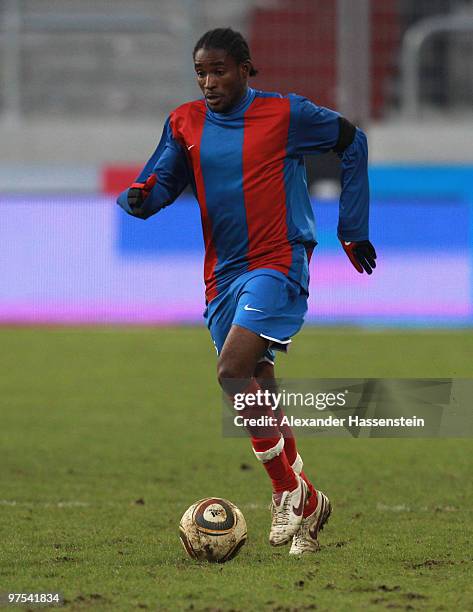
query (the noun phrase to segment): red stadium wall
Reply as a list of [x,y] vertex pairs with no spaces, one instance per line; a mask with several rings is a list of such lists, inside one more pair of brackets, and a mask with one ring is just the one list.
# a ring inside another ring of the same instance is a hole
[[371,0],[371,110],[371,117],[376,118],[382,117],[391,100],[394,79],[398,73],[397,66],[398,54],[401,38],[401,18],[398,0]]
[[[252,81],[255,87],[270,91],[295,92],[302,94],[325,106],[336,107],[336,36],[336,3],[323,0],[281,0],[270,7],[255,9],[250,19],[249,40],[255,66],[261,73]],[[371,113],[373,117],[381,116],[389,96],[389,82],[394,73],[394,60],[400,37],[398,0],[371,1],[371,40],[372,80]]]

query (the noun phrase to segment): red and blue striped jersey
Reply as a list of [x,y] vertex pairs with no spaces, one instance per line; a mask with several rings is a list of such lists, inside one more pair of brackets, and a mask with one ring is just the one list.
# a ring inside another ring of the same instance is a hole
[[[153,172],[157,177],[157,182],[138,213],[131,210],[127,200],[128,189],[119,196],[118,203],[129,213],[145,219],[173,202],[190,183],[200,207],[205,247],[204,275],[207,301],[211,300],[241,273],[260,268],[280,271],[307,289],[308,283],[308,259],[316,243],[314,215],[307,188],[304,155],[328,152],[336,146],[339,136],[339,114],[295,94],[284,95],[248,89],[243,99],[227,113],[212,112],[203,100],[186,103],[173,111],[166,121],[161,139],[155,151],[136,180],[143,183]],[[354,241],[368,239],[369,190],[367,168],[367,144],[365,134],[357,127],[353,141],[340,155],[342,174],[338,234],[340,239]]]

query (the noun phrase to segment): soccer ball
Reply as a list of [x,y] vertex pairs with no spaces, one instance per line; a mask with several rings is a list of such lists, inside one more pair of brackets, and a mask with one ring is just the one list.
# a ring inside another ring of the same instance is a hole
[[188,508],[181,519],[179,527],[181,541],[189,556],[198,560],[205,560],[209,562],[223,563],[235,557],[247,540],[247,531],[246,522],[242,513],[236,506],[226,499],[218,498],[205,498],[195,503]]

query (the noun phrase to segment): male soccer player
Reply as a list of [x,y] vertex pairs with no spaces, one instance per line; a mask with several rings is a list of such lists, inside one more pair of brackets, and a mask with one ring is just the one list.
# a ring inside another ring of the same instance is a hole
[[[304,155],[335,151],[341,160],[342,182],[339,211],[338,238],[357,272],[370,274],[375,266],[376,253],[368,238],[369,193],[367,171],[367,143],[364,133],[334,111],[321,107],[296,94],[283,95],[254,90],[248,86],[248,78],[256,74],[245,38],[230,28],[219,28],[205,33],[195,46],[193,57],[197,80],[204,98],[181,105],[169,115],[159,144],[134,184],[119,196],[118,203],[128,214],[145,219],[172,203],[189,183],[200,206],[205,246],[206,321],[218,353],[218,381],[230,397],[235,391],[235,381],[245,381],[243,392],[252,393],[274,384],[274,350],[285,350],[302,325],[307,308],[309,278],[308,264],[316,242],[313,213],[306,183]],[[331,505],[326,495],[315,489],[305,473],[292,433],[288,427],[273,426],[264,428],[264,434],[249,427],[253,450],[270,477],[273,487],[270,544],[278,546],[292,541],[290,553],[297,555],[318,549],[317,535],[330,515]],[[271,405],[262,409],[271,415]]]

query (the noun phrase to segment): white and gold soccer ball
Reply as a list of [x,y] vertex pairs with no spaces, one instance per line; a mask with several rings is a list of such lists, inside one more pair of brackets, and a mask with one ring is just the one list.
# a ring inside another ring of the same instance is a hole
[[179,528],[181,541],[189,556],[198,560],[211,562],[222,563],[234,558],[245,543],[247,538],[247,531],[246,522],[242,513],[239,508],[226,499],[213,497],[200,500],[189,507],[184,514],[180,522]]

